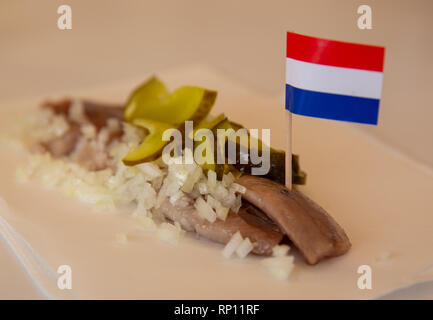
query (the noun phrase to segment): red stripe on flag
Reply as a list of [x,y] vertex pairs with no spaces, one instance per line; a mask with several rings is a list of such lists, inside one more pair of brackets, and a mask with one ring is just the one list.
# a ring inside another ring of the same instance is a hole
[[383,72],[384,53],[385,48],[383,47],[359,44],[323,39],[287,32],[287,57],[298,60],[313,63],[341,67]]

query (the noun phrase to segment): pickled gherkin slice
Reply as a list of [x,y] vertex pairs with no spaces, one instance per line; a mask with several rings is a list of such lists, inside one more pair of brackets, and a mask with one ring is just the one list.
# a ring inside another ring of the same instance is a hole
[[[225,152],[226,158],[228,153],[228,145],[232,143],[236,143],[236,163],[232,165],[222,164],[217,164],[214,170],[220,176],[232,168],[234,168],[244,174],[251,174],[252,168],[261,166],[261,164],[253,164],[250,160],[251,146],[255,144],[258,148],[258,154],[262,154],[262,148],[263,142],[260,140],[248,135],[248,146],[241,145],[241,141],[236,140],[232,138],[228,138],[224,143]],[[263,177],[285,185],[285,151],[279,150],[269,147],[270,157],[270,167],[269,172],[265,175]],[[299,159],[299,155],[292,155],[292,183],[302,185],[306,183],[306,173],[300,170]],[[214,134],[217,135],[217,129],[232,129],[236,131],[244,127],[228,120],[224,120],[214,128]],[[240,159],[249,159],[248,163],[244,164],[240,162]],[[255,143],[251,143],[254,138]]]
[[[299,157],[299,155],[292,154],[292,182],[293,184],[304,185],[306,184],[306,178],[307,176],[305,172],[300,170]],[[284,153],[284,157],[285,155],[284,151],[282,151]]]
[[220,113],[217,117],[209,116],[204,119],[199,123],[197,127],[194,128],[193,132],[191,132],[189,137],[192,139],[196,132],[201,129],[207,129],[211,130],[222,122],[226,120],[227,119],[225,115]]
[[164,85],[161,81],[154,77],[140,86],[132,93],[127,102],[124,111],[124,116],[125,120],[130,122],[134,119],[141,118],[177,125],[181,125],[187,120],[192,120],[197,124],[208,115],[216,99],[217,93],[218,92],[194,86],[184,86],[179,88],[172,93],[169,93]]
[[130,122],[135,118],[145,117],[151,115],[150,119],[159,121],[166,122],[161,116],[155,117],[155,115],[158,111],[158,106],[160,102],[167,94],[167,90],[164,84],[155,77],[153,77],[133,91],[128,100],[125,106],[124,111],[124,117],[125,121]]
[[[214,170],[220,180],[225,173],[231,172],[237,176],[242,173],[251,174],[253,168],[260,168],[262,164],[253,164],[250,156],[254,151],[258,156],[263,154],[264,145],[262,141],[251,136],[243,126],[228,120],[224,114],[213,117],[208,116],[217,96],[216,91],[193,86],[183,86],[171,93],[159,79],[153,77],[134,90],[128,100],[124,109],[124,120],[146,130],[148,134],[139,146],[130,150],[123,160],[125,164],[130,165],[153,160],[161,156],[163,148],[170,142],[162,140],[163,134],[166,130],[179,129],[185,139],[184,121],[193,121],[193,129],[188,138],[192,139],[200,129],[209,129],[214,133],[211,139],[203,137],[200,141],[194,141],[194,151],[202,152],[205,160],[201,165],[204,171]],[[270,171],[263,177],[285,184],[285,152],[269,147],[270,159]],[[300,170],[298,155],[292,155],[292,184],[306,184],[306,173]],[[248,140],[235,138],[235,136],[225,136],[225,141],[218,141],[217,129],[234,130],[244,129]],[[228,147],[234,144],[236,148],[236,159],[228,161]],[[217,164],[219,148],[223,148],[226,158],[224,163]],[[214,150],[212,155],[205,154],[209,150]]]
[[133,147],[123,159],[123,162],[128,165],[132,165],[144,162],[153,160],[159,157],[164,147],[170,141],[163,141],[162,137],[165,131],[173,129],[173,125],[161,122],[141,118],[132,120],[132,124],[147,131],[147,135],[138,147]]
[[178,129],[184,134],[183,128],[185,121],[193,121],[194,126],[198,125],[209,113],[216,99],[217,93],[218,92],[194,86],[184,86],[179,88],[170,94],[163,83],[154,76],[135,90],[129,98],[124,109],[124,119],[128,122],[148,130],[149,134],[137,148],[133,148],[123,160],[125,164],[131,165],[155,159],[160,156],[164,147],[169,141],[162,141],[162,135],[165,130],[170,129]]

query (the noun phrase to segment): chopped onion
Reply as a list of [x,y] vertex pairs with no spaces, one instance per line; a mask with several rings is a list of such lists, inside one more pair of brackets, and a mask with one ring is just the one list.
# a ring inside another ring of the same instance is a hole
[[155,223],[152,218],[148,217],[138,216],[136,219],[139,225],[140,229],[144,231],[153,232],[157,230],[157,227]]
[[211,196],[211,195],[207,195],[207,203],[214,209],[215,209],[220,206],[221,206],[220,202]]
[[250,241],[248,237],[244,239],[237,248],[236,250],[236,254],[237,254],[239,258],[244,258],[251,252],[253,248],[253,244]]
[[208,194],[209,190],[208,192],[208,187],[206,183],[200,182],[197,185],[197,186],[199,193],[203,195]]
[[269,268],[268,270],[271,275],[275,278],[282,281],[288,280],[289,277],[292,270],[293,266],[291,267],[281,267]]
[[214,170],[208,170],[208,185],[210,189],[212,189],[216,187],[217,181],[217,176]]
[[96,128],[93,124],[89,123],[90,124],[85,124],[81,126],[80,130],[84,137],[88,139],[92,139],[96,137]]
[[196,201],[194,205],[197,210],[198,214],[203,218],[207,220],[212,223],[216,220],[216,214],[214,210],[212,208],[203,198],[200,197],[196,199]]
[[235,196],[234,195],[229,193],[227,189],[220,183],[217,183],[215,187],[211,188],[211,195],[215,198],[221,202],[225,205],[229,207],[231,206],[230,202],[233,202],[235,198]]
[[221,207],[216,208],[216,214],[218,218],[224,221],[225,221],[228,215],[230,209],[223,206],[219,206]]
[[169,165],[169,174],[170,174],[176,178],[179,182],[181,186],[182,185],[186,182],[189,173],[186,167],[180,164],[173,164]]
[[226,218],[228,214],[229,210],[229,208],[225,207],[217,200],[210,195],[207,195],[207,202],[215,211],[218,218],[224,221]]
[[239,210],[242,205],[242,199],[240,194],[236,197],[235,202],[231,207],[231,208],[234,213],[238,213]]
[[287,280],[294,267],[294,257],[292,256],[279,256],[275,257],[272,257],[263,259],[262,261],[263,265],[267,268],[271,275],[280,280]]
[[151,162],[145,162],[147,163],[142,163],[135,166],[142,171],[147,179],[148,180],[150,181],[155,179],[161,177],[163,174],[161,170],[157,165]]
[[272,248],[272,255],[276,257],[280,256],[284,256],[287,255],[290,249],[290,246],[286,245],[277,245]]
[[69,119],[77,123],[82,124],[88,122],[87,116],[86,115],[84,111],[84,106],[81,100],[73,100],[71,105],[69,109],[68,108],[68,113]]
[[180,199],[184,196],[184,193],[182,191],[178,190],[174,195],[170,196],[169,200],[172,205],[173,203],[173,205]]
[[202,174],[202,170],[200,166],[195,166],[195,168],[189,173],[187,178],[182,187],[181,190],[187,193],[193,192],[192,191],[196,183],[200,178]]
[[107,121],[107,127],[110,132],[113,132],[121,129],[121,123],[118,119],[114,118],[109,118]]
[[169,244],[173,245],[177,245],[183,232],[181,228],[172,224],[163,222],[159,227],[157,233],[157,237],[161,240]]
[[225,258],[229,259],[233,253],[234,253],[241,243],[242,243],[243,239],[239,231],[234,234],[224,248],[222,252],[222,254]]
[[232,173],[230,172],[227,174],[223,175],[223,177],[222,181],[224,186],[226,187],[230,187],[234,181],[235,179]]
[[245,194],[246,190],[246,188],[245,187],[241,185],[236,183],[232,183],[230,187],[231,191],[232,189],[234,193],[235,192],[242,194]]

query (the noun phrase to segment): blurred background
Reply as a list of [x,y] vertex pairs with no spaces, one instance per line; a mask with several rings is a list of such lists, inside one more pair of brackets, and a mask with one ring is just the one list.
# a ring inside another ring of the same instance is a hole
[[[137,76],[196,62],[209,64],[235,80],[242,82],[253,89],[270,95],[281,96],[283,109],[283,96],[285,80],[285,32],[289,30],[309,35],[341,40],[386,46],[384,85],[378,126],[360,126],[358,127],[426,166],[433,168],[433,105],[430,93],[433,88],[433,63],[431,57],[433,50],[433,0],[278,0],[266,1],[244,0],[229,1],[185,0],[180,1],[128,0],[124,1],[102,0],[85,1],[71,0],[46,0],[42,1],[2,0],[0,4],[0,100],[8,101],[68,92],[73,89],[110,83]],[[357,9],[362,3],[372,7],[373,30],[360,30],[357,26]],[[72,7],[72,30],[58,30],[57,25],[57,7],[66,3]]]

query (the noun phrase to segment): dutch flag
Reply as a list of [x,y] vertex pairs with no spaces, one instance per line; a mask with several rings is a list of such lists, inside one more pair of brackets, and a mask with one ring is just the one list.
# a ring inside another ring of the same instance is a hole
[[286,78],[286,109],[296,114],[336,120],[347,121],[369,124],[377,124],[383,77],[384,48],[382,47],[350,43],[330,40],[306,36],[294,33],[287,32]]

